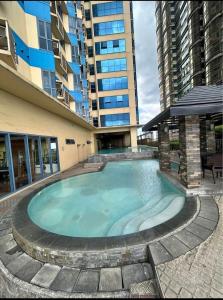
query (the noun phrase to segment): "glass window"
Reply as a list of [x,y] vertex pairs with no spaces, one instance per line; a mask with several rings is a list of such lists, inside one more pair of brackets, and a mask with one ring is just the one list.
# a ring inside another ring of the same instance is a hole
[[39,46],[41,49],[45,49],[51,51],[52,51],[52,41],[51,24],[49,23],[44,21],[38,20],[39,38]]
[[126,48],[125,39],[119,39],[117,40],[113,40],[100,42],[96,42],[95,45],[95,50],[97,55],[106,54],[114,53],[125,52],[126,50]]
[[96,87],[95,82],[92,82],[90,83],[91,93],[95,93],[96,91]]
[[86,28],[87,39],[92,39],[92,32],[91,28]]
[[93,117],[93,126],[98,127],[98,117]]
[[114,108],[125,107],[129,107],[129,99],[128,94],[124,94],[126,95],[109,96],[103,97],[99,97],[99,103],[100,109],[107,109]]
[[36,181],[40,179],[41,179],[42,175],[41,170],[40,158],[39,154],[39,150],[38,137],[29,137],[29,147],[30,159],[31,173],[32,177],[32,181]]
[[124,24],[124,20],[116,20],[114,21],[98,23],[94,24],[94,35],[97,36],[107,35],[114,34],[123,33],[125,30]]
[[122,14],[123,12],[123,1],[114,1],[112,2],[96,4],[93,4],[92,6],[93,12],[93,16],[96,17],[109,16],[107,15]]
[[74,17],[68,16],[69,20],[68,18],[69,22],[69,32],[75,34],[76,34],[77,24],[77,19]]
[[86,21],[87,21],[91,20],[91,16],[90,11],[91,10],[87,9],[85,11],[85,17]]
[[25,145],[24,136],[15,135],[11,135],[11,142],[12,154],[13,164],[15,183],[16,189],[17,189],[24,186],[28,184],[28,177],[26,161],[26,156]]
[[130,123],[130,117],[129,113],[123,113],[121,114],[116,114],[106,115],[102,115],[100,116],[101,124],[102,127],[112,126],[116,126],[129,125]]
[[48,138],[46,138],[42,137],[41,140],[42,155],[43,167],[43,171],[44,175],[51,174],[50,159],[49,155],[50,153]]
[[92,100],[92,110],[97,110],[97,100]]
[[59,170],[58,154],[57,143],[57,139],[55,138],[50,138],[50,147],[52,163],[52,169],[53,173],[58,172]]
[[114,78],[110,78],[98,79],[98,90],[101,91],[113,90],[124,89],[128,89],[128,78],[126,77],[118,77]]
[[96,62],[97,68],[97,72],[100,73],[113,72],[122,71],[126,71],[127,69],[127,63],[126,58],[122,58],[118,59],[111,59],[107,60],[99,61]]
[[80,76],[79,74],[73,74],[74,88],[76,90],[80,90],[81,89],[81,85]]
[[93,57],[94,55],[93,46],[89,46],[88,49],[88,57]]
[[10,184],[9,167],[9,163],[8,163],[6,147],[5,139],[4,135],[0,135],[0,197],[5,195],[10,192]]
[[90,75],[95,75],[94,64],[90,64],[92,65],[89,65],[89,69]]
[[78,50],[78,46],[71,46],[72,52],[72,62],[75,62],[80,63],[79,52]]
[[46,71],[42,70],[42,79],[43,89],[48,93],[54,97],[56,97],[56,81],[55,74],[54,72]]

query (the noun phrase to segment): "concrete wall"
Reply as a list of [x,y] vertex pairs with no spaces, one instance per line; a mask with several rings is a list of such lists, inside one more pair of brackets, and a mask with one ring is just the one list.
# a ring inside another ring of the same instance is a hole
[[[39,135],[48,136],[53,136],[58,138],[60,162],[61,169],[62,171],[85,159],[94,152],[94,141],[93,132],[78,125],[64,118],[25,101],[2,90],[0,90],[0,131]],[[64,142],[66,138],[75,140],[75,145],[68,145]],[[91,140],[93,144],[86,144],[87,140]]]

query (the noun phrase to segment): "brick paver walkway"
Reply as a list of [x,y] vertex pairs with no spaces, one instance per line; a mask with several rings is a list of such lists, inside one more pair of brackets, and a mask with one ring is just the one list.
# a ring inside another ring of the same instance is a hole
[[199,246],[182,256],[174,260],[157,266],[156,268],[162,291],[165,298],[223,298],[223,196],[216,196],[215,199],[218,205],[220,217],[217,227],[213,234],[204,242]]

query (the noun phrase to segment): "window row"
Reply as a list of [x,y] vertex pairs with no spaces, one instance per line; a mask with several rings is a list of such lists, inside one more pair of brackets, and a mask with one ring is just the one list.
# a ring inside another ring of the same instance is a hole
[[109,54],[123,52],[127,51],[126,50],[126,46],[125,39],[121,39],[117,40],[114,40],[98,42],[95,43],[95,49],[96,55]]
[[128,89],[128,78],[126,77],[117,77],[113,78],[110,78],[98,79],[98,90],[101,91],[115,90],[124,89]]
[[49,137],[31,136],[15,134],[1,133],[0,136],[0,197],[12,192],[14,192],[26,185],[41,179],[51,174],[59,171],[59,160],[57,139],[53,137]]
[[103,97],[99,97],[99,105],[100,109],[118,108],[124,107],[128,107],[129,105],[129,99],[128,94],[124,94],[126,95],[109,96]]
[[125,31],[124,20],[114,20],[116,21],[112,21],[99,23],[94,24],[94,35],[97,36],[107,35],[114,34],[124,33]]
[[102,3],[98,4],[94,4],[92,5],[93,15],[95,17],[99,17],[111,15],[118,14],[122,14],[123,12],[123,1],[114,1],[112,2]]
[[127,69],[127,62],[126,58],[122,58],[118,59],[113,59],[98,61],[96,63],[97,69],[97,73],[115,72],[120,71],[126,71]]
[[116,114],[106,115],[102,115],[100,116],[101,126],[103,127],[114,126],[129,125],[130,123],[130,117],[129,113],[124,113],[120,114]]

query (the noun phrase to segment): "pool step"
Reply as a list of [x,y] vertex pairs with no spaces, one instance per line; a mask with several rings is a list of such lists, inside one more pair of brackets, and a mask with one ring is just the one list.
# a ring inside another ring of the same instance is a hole
[[107,234],[107,236],[117,235],[121,235],[123,233],[123,229],[130,220],[136,216],[140,215],[143,211],[144,212],[147,207],[151,207],[156,203],[160,201],[160,197],[155,197],[155,196],[151,199],[153,199],[151,202],[147,203],[142,207],[133,211],[117,220],[108,231]]
[[[142,230],[153,227],[166,221],[171,218],[176,214],[176,210],[181,211],[179,210],[183,207],[184,197],[177,196],[177,197],[172,194],[162,198],[153,208],[149,208],[145,210],[141,214],[137,214],[137,216],[136,216],[127,223],[123,229],[123,234],[127,234]],[[158,209],[158,214],[157,212]]]
[[109,230],[107,234],[107,236],[126,234],[132,233],[138,231],[139,231],[139,226],[145,221],[149,218],[153,217],[156,213],[157,209],[159,212],[165,210],[171,202],[176,196],[176,194],[169,194],[169,195],[161,198],[153,196],[152,200],[142,207],[130,213],[123,217],[113,224],[113,225]]
[[184,197],[182,196],[177,196],[179,197],[175,197],[171,203],[162,211],[158,214],[154,216],[151,219],[150,217],[145,220],[138,226],[138,230],[140,231],[157,225],[163,223],[172,218],[176,215],[176,211],[180,211],[183,206],[184,201]]

